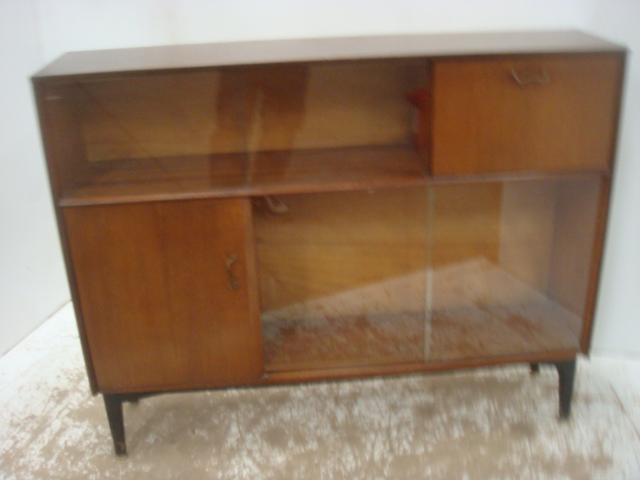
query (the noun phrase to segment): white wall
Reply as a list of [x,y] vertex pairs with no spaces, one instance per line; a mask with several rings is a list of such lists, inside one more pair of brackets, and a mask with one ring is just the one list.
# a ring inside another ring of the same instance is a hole
[[[43,173],[40,154],[31,143],[35,135],[30,101],[25,98],[23,78],[34,69],[37,50],[33,39],[39,39],[43,61],[49,61],[65,51],[163,44],[249,39],[284,38],[388,33],[558,28],[577,28],[596,31],[640,51],[640,35],[633,23],[638,23],[638,0],[349,0],[270,0],[111,0],[32,0],[36,32],[25,18],[25,3],[0,0],[6,23],[23,46],[28,62],[13,55],[13,40],[2,40],[3,66],[2,87],[5,81],[5,69],[17,94],[9,99],[11,111],[20,111],[24,121],[18,126],[10,117],[1,116],[3,131],[8,125],[11,132],[0,138],[0,167],[3,173],[0,183],[4,218],[5,204],[12,204],[8,210],[13,218],[7,228],[15,238],[9,241],[0,240],[4,259],[5,245],[15,264],[28,271],[29,264],[43,274],[25,279],[19,286],[13,285],[15,276],[3,267],[0,280],[14,289],[16,295],[6,295],[4,287],[0,293],[0,301],[16,305],[13,319],[22,321],[25,316],[17,316],[25,298],[54,310],[56,303],[48,299],[50,289],[59,297],[63,280],[56,252],[57,242],[52,232],[51,210],[44,199]],[[601,302],[598,311],[601,322],[597,329],[594,345],[599,351],[617,354],[640,354],[640,296],[634,293],[640,286],[639,250],[640,228],[634,210],[640,189],[632,187],[640,182],[640,138],[634,138],[632,131],[638,128],[640,109],[635,95],[630,93],[623,128],[619,165],[623,175],[618,176]],[[3,171],[16,169],[12,159],[16,157],[32,167],[7,181]],[[29,188],[32,203],[16,204],[4,187],[23,193]],[[637,68],[632,60],[629,90],[638,88]],[[11,147],[14,154],[6,157],[7,147],[17,137],[24,137],[24,141]],[[10,324],[0,323],[0,334],[14,334]],[[54,265],[44,269],[41,263],[47,260]],[[0,95],[7,95],[7,88],[2,88]],[[36,217],[38,222],[24,222]]]
[[48,190],[28,77],[38,68],[42,61],[32,6],[29,2],[15,2],[0,0],[0,108],[0,356],[4,353],[68,300],[68,294]]
[[640,126],[640,0],[593,0],[590,5],[586,21],[587,27],[594,32],[628,46],[631,52],[628,59],[622,127],[620,132],[616,174],[609,233],[606,246],[606,254],[597,315],[597,321],[592,345],[594,353],[612,356],[631,356],[640,359],[640,137],[638,133]]
[[45,55],[50,58],[66,50],[105,48],[174,43],[191,43],[223,40],[285,38],[412,32],[420,32],[567,27],[584,24],[585,10],[581,0],[458,0],[454,1],[438,0],[271,0],[204,1],[200,0],[113,0],[109,2],[78,0],[38,0]]

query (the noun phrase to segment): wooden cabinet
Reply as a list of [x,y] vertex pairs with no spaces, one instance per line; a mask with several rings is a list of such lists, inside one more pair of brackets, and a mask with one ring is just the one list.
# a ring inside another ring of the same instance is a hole
[[559,371],[561,416],[569,414],[576,354],[589,350],[610,192],[625,54],[623,48],[578,32],[383,37],[241,43],[70,53],[33,76],[52,190],[92,393],[103,394],[117,454],[125,453],[122,402],[161,392],[422,372],[516,362],[554,364]]

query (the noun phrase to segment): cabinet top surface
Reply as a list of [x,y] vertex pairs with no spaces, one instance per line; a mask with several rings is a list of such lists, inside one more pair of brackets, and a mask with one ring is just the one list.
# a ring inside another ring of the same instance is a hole
[[432,57],[552,53],[622,52],[624,47],[578,31],[531,31],[525,32],[474,33],[415,35],[364,36],[356,37],[231,42],[223,43],[181,45],[71,52],[65,54],[42,69],[33,76],[35,81],[53,77],[167,70],[176,70],[222,66],[359,59],[415,57]]

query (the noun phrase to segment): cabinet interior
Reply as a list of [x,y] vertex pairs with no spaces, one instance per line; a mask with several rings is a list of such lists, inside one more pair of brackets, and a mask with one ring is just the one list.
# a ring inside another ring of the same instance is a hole
[[55,126],[57,136],[74,140],[65,143],[61,157],[69,164],[61,168],[63,198],[69,204],[135,196],[177,196],[271,189],[334,186],[351,182],[375,186],[423,177],[425,173],[428,69],[425,59],[391,59],[233,67],[156,75],[131,75],[102,77],[59,84],[49,93],[47,105],[59,119]]
[[598,175],[581,178],[508,182],[496,182],[376,191],[258,197],[253,202],[260,291],[261,319],[266,371],[278,371],[421,362],[435,362],[578,349],[582,330],[602,185]]

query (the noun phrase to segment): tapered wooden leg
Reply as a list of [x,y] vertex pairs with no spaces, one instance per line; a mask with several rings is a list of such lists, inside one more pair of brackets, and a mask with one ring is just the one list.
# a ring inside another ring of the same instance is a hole
[[567,419],[570,415],[572,395],[573,395],[574,383],[576,364],[576,359],[567,361],[557,362],[554,363],[558,371],[559,377],[559,393],[560,415],[561,419]]
[[530,363],[531,373],[532,374],[538,374],[540,371],[540,367],[539,363]]
[[110,429],[113,440],[116,455],[121,456],[126,456],[127,453],[126,448],[124,422],[122,404],[123,406],[123,399],[121,396],[117,395],[104,394],[103,396]]

